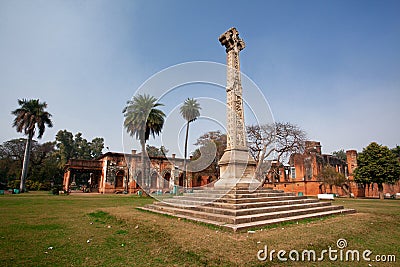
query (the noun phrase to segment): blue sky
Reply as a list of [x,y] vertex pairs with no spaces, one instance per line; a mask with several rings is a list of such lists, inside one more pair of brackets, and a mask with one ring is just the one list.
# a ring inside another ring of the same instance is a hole
[[[123,151],[122,109],[142,83],[157,72],[176,64],[193,61],[209,61],[225,63],[225,52],[218,42],[218,36],[232,26],[236,27],[247,46],[241,53],[241,70],[258,85],[270,105],[275,120],[295,123],[306,131],[310,140],[321,141],[324,154],[341,149],[361,149],[373,141],[392,147],[399,143],[400,83],[400,2],[396,1],[143,1],[103,1],[99,0],[79,1],[38,1],[0,0],[0,142],[21,136],[11,126],[14,117],[9,113],[17,107],[17,98],[37,98],[48,103],[48,111],[53,114],[54,127],[45,132],[43,141],[53,140],[58,130],[66,129],[74,133],[82,132],[85,138],[104,137],[106,145],[113,151]],[[193,143],[206,127],[200,123],[192,128],[190,142]],[[196,96],[196,86],[188,86],[181,94],[185,96]],[[210,89],[203,91],[211,98],[215,97]],[[160,139],[150,140],[150,144],[160,144]],[[166,111],[177,107],[166,103]],[[181,146],[183,139],[178,136],[175,141]],[[174,148],[169,153],[181,153]]]

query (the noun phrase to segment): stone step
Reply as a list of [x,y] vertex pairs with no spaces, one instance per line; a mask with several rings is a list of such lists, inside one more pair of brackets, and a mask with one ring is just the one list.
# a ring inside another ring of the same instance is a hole
[[308,197],[302,196],[286,195],[288,196],[263,197],[245,198],[214,198],[205,196],[200,197],[194,196],[177,196],[168,200],[168,201],[185,200],[189,201],[210,202],[208,203],[215,202],[231,203],[238,204],[243,203],[262,202],[266,202],[284,200],[306,199]]
[[[191,193],[208,194],[208,193],[215,194],[226,194],[230,193],[238,194],[242,194],[265,193],[284,193],[284,191],[282,190],[277,190],[265,188],[261,188],[254,191],[245,190],[241,189],[231,189],[227,190],[215,189],[196,189]],[[190,193],[184,193],[187,194],[192,194]]]
[[297,199],[283,200],[264,202],[242,203],[236,204],[232,203],[214,202],[190,201],[188,200],[164,199],[164,203],[168,205],[176,206],[181,207],[188,207],[207,206],[219,208],[238,210],[239,209],[243,209],[263,207],[268,207],[275,206],[292,204],[311,203],[316,203],[320,202],[316,199],[312,199],[305,198],[301,199]]
[[[242,183],[240,182],[236,184],[232,189],[233,190],[245,190],[249,191],[249,183]],[[271,188],[266,188],[262,187],[257,189],[258,190],[275,190]]]
[[157,202],[146,206],[141,209],[182,218],[218,225],[236,231],[276,223],[295,220],[325,216],[334,214],[349,213],[355,212],[354,210],[344,209],[343,206],[332,206],[330,202],[321,202],[316,199],[309,199],[304,196],[297,196],[293,193],[286,193],[282,191],[262,188],[251,192],[243,187],[239,187],[232,190],[218,190],[212,189],[196,190],[191,193],[186,193],[180,196],[169,196],[158,198],[163,202]]
[[294,193],[276,192],[267,192],[247,193],[238,194],[230,193],[225,193],[227,194],[220,193],[208,192],[200,193],[196,192],[194,193],[184,193],[183,196],[186,197],[200,197],[221,198],[232,198],[236,199],[241,198],[249,198],[264,197],[285,196],[295,196],[295,194]]
[[285,217],[295,216],[300,215],[304,215],[312,213],[328,211],[335,210],[339,210],[345,208],[342,206],[334,206],[330,205],[326,206],[327,205],[323,206],[319,206],[306,208],[295,209],[292,209],[267,213],[261,214],[254,214],[238,216],[235,217],[234,224],[240,224],[258,221],[267,220]]
[[[246,207],[241,209],[233,209],[230,207],[221,208],[223,207],[216,207],[212,205],[208,206],[198,206],[186,207],[189,209],[211,213],[228,215],[233,216],[251,215],[256,214],[267,213],[281,211],[298,209],[305,208],[319,207],[326,206],[330,206],[330,202],[320,202],[316,202],[302,203],[289,203],[273,206],[265,206],[261,207],[251,208]],[[165,206],[169,207],[171,205],[161,202],[157,202],[153,205]]]
[[278,218],[274,219],[264,220],[246,223],[238,224],[218,224],[221,226],[230,229],[234,231],[240,231],[250,229],[258,228],[264,226],[281,223],[286,222],[290,222],[302,220],[306,219],[317,218],[335,215],[356,213],[355,209],[334,209],[336,210],[331,210],[318,212],[299,215]]
[[257,221],[274,219],[283,217],[287,217],[312,213],[327,211],[332,210],[343,209],[343,206],[331,206],[333,205],[294,209],[295,207],[288,210],[276,211],[266,213],[256,214],[243,215],[239,216],[234,216],[222,214],[218,214],[201,211],[185,208],[180,208],[168,206],[156,205],[149,205],[148,208],[157,211],[161,210],[162,211],[169,212],[175,215],[176,214],[210,220],[212,221],[223,222],[231,224],[237,224],[248,223]]
[[316,212],[307,214],[291,216],[259,221],[239,224],[232,224],[221,222],[216,221],[205,218],[200,218],[192,216],[179,214],[175,214],[169,211],[161,210],[155,210],[151,208],[144,206],[146,207],[141,207],[142,210],[146,210],[151,212],[155,212],[181,218],[204,223],[211,224],[226,228],[230,230],[236,231],[240,231],[252,228],[252,229],[261,227],[263,226],[285,222],[297,221],[312,218],[316,218],[334,215],[343,214],[349,214],[357,212],[352,209],[341,209],[325,211]]
[[151,212],[156,213],[173,216],[173,217],[182,218],[194,221],[221,226],[221,227],[227,223],[222,222],[219,222],[211,220],[194,217],[185,215],[177,214],[175,214],[169,211],[163,210],[156,210],[147,205],[139,208],[138,209]]
[[180,208],[168,206],[156,205],[152,204],[154,205],[149,205],[145,206],[145,209],[150,211],[157,212],[167,213],[173,215],[173,216],[180,215],[199,218],[201,219],[205,219],[216,222],[229,222],[234,223],[234,221],[230,218],[234,218],[232,216],[220,214],[211,214],[206,212],[198,211],[193,210],[185,208]]

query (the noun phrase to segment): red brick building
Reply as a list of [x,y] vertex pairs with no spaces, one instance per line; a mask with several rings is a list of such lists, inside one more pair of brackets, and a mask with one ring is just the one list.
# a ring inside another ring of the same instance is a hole
[[[158,191],[169,192],[176,185],[183,186],[183,159],[176,158],[174,153],[171,157],[150,157],[150,163],[147,169],[149,170],[148,177],[150,177],[141,183],[141,174],[142,166],[140,154],[136,154],[134,149],[131,154],[108,152],[104,154],[95,160],[85,160],[73,159],[68,162],[65,167],[63,187],[65,191],[76,188],[85,190],[85,187],[88,187],[86,191],[104,193],[117,193],[122,192],[135,193],[140,190],[139,184],[149,188],[150,192]],[[90,178],[83,183],[77,185],[74,178],[77,173],[90,173]]]
[[[280,163],[274,162],[270,171],[267,176],[266,182],[264,186],[305,195],[314,196],[320,193],[334,193],[343,196],[353,195],[355,197],[378,197],[378,187],[376,184],[365,187],[362,185],[355,183],[353,173],[357,166],[357,150],[350,150],[346,151],[346,161],[331,155],[321,153],[321,146],[320,142],[312,141],[306,141],[305,150],[303,154],[291,154],[289,161],[289,165],[285,166]],[[341,187],[333,186],[332,189],[317,178],[323,167],[328,164],[333,166],[337,172],[344,174],[346,178],[346,182]],[[400,192],[400,181],[393,185],[384,184],[384,193],[388,193],[392,195]]]
[[[378,188],[377,184],[364,187],[354,182],[353,172],[357,166],[357,151],[353,150],[346,151],[346,161],[331,155],[321,154],[321,142],[307,141],[304,153],[291,155],[287,166],[277,162],[272,162],[272,167],[266,178],[264,187],[268,187],[310,196],[314,196],[320,193],[335,193],[343,196],[352,194],[356,197],[378,197]],[[134,149],[131,154],[107,152],[96,160],[71,160],[65,165],[64,181],[63,185],[65,190],[77,188],[92,192],[109,193],[115,193],[122,192],[135,193],[141,189],[136,181],[140,181],[142,166],[140,152],[138,155]],[[169,157],[150,157],[148,180],[138,183],[149,189],[150,192],[172,192],[174,185],[184,187],[183,170],[184,160],[173,155]],[[205,186],[211,186],[218,178],[218,167],[210,166],[203,170],[187,174],[189,188]],[[333,166],[339,172],[345,175],[346,181],[341,187],[335,186],[331,188],[318,179],[318,175],[326,164]],[[384,184],[384,193],[394,194],[400,192],[400,181],[393,185]],[[89,173],[88,177],[84,184],[76,184],[75,175],[80,173]],[[188,161],[188,170],[197,163]]]

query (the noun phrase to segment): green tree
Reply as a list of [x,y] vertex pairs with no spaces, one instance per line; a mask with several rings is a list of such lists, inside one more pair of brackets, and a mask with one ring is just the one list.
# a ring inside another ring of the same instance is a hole
[[157,99],[154,97],[146,94],[142,95],[139,94],[133,97],[133,99],[127,102],[127,106],[123,109],[124,117],[124,126],[127,131],[131,136],[135,136],[140,142],[142,150],[141,156],[142,164],[142,174],[141,185],[143,188],[146,176],[146,152],[145,145],[151,134],[153,137],[160,134],[164,124],[164,120],[165,116],[164,112],[156,107],[163,106],[161,103],[157,103]]
[[51,183],[59,184],[62,182],[63,172],[63,168],[60,168],[59,163],[57,157],[57,152],[55,148],[55,142],[47,142],[42,144],[38,144],[32,149],[31,164],[31,168],[29,178],[29,180],[39,183],[48,185],[47,188],[49,189]]
[[59,161],[59,165],[62,169],[66,163],[67,163],[69,159],[73,158],[75,153],[74,150],[74,141],[73,134],[70,132],[66,130],[59,130],[56,135],[56,146],[58,150]]
[[150,145],[146,145],[146,150],[149,157],[165,157],[168,152],[168,148],[167,150],[164,146],[162,146],[159,148]]
[[180,108],[180,112],[183,118],[187,121],[186,126],[185,144],[184,149],[184,163],[183,178],[185,182],[185,187],[187,187],[188,183],[186,175],[187,161],[187,147],[188,143],[189,127],[190,123],[194,121],[200,116],[200,112],[201,108],[197,101],[198,100],[187,98],[183,104]]
[[344,149],[340,149],[342,150],[332,152],[332,155],[346,162],[347,160],[346,151],[345,153]]
[[324,166],[323,167],[321,171],[317,176],[318,180],[327,185],[330,187],[330,191],[332,192],[332,187],[334,186],[343,187],[346,181],[345,175],[336,171],[336,169],[332,166],[328,164]]
[[[26,179],[26,186],[28,181],[37,182],[49,182],[61,176],[60,172],[62,169],[53,166],[58,164],[57,158],[54,158],[55,150],[55,142],[46,142],[40,145],[36,140],[32,140],[28,175]],[[0,182],[5,183],[13,181],[19,178],[18,173],[21,174],[21,168],[23,161],[24,150],[26,143],[26,139],[20,138],[7,141],[0,145]]]
[[75,153],[74,158],[87,159],[91,159],[91,150],[89,142],[84,138],[82,137],[82,133],[79,132],[75,135],[74,140],[74,149]]
[[[195,145],[200,147],[196,149],[193,153],[193,162],[190,163],[191,170],[198,170],[207,168],[212,172],[218,177],[219,174],[218,163],[224,152],[226,148],[227,138],[226,134],[223,134],[219,131],[210,131],[200,136],[195,144]],[[211,164],[208,163],[211,162]]]
[[[73,159],[85,159],[89,160],[98,158],[102,153],[104,146],[104,139],[99,137],[94,138],[90,143],[83,137],[82,133],[79,132],[74,135],[70,132],[66,130],[60,130],[56,136],[56,144],[57,150],[56,154],[58,161],[58,165],[60,169],[63,169],[68,160]],[[84,173],[77,173],[75,178],[76,182],[81,181],[86,181],[90,179],[89,173],[82,172]],[[52,180],[58,184],[57,176]]]
[[400,160],[400,146],[397,145],[395,148],[391,149],[391,150]]
[[75,136],[70,132],[66,130],[60,130],[56,136],[56,146],[58,149],[59,164],[62,169],[68,160],[73,158],[80,159],[94,159],[99,157],[102,153],[104,146],[104,139],[98,137],[94,138],[90,143],[84,138],[82,137],[82,133],[78,132]]
[[[26,144],[26,139],[22,138],[14,139],[7,141],[0,145],[0,183],[6,184],[10,181],[15,180],[20,178],[21,171],[22,169],[23,157]],[[35,141],[33,141],[31,145],[34,145]]]
[[58,185],[62,184],[63,172],[64,174],[63,168],[59,168],[59,163],[57,159],[57,155],[56,151],[52,151],[47,154],[40,163],[36,165],[32,164],[31,174],[29,176],[29,180],[49,185],[52,183]]
[[94,159],[99,157],[102,155],[102,151],[104,148],[104,138],[101,138],[97,137],[93,139],[92,140],[90,143],[91,159],[92,158]]
[[383,184],[386,183],[392,184],[400,179],[400,166],[399,161],[397,157],[388,147],[372,142],[358,155],[357,162],[357,167],[354,172],[355,181],[362,184],[367,185],[375,183],[378,185],[378,189],[380,198],[382,199],[384,198],[383,191]]
[[42,144],[35,142],[35,144],[32,148],[31,157],[31,163],[34,165],[41,165],[43,162],[50,154],[55,152],[55,142],[46,142]]
[[25,149],[24,158],[21,177],[20,189],[22,193],[25,189],[25,181],[27,174],[29,165],[29,161],[31,150],[31,144],[37,128],[38,132],[37,138],[41,139],[47,126],[48,127],[52,127],[51,114],[45,110],[47,106],[46,102],[39,102],[39,99],[35,99],[29,100],[24,99],[22,100],[18,100],[19,107],[11,113],[16,116],[14,120],[13,127],[16,127],[17,132],[22,132],[28,136]]
[[[23,160],[23,156],[26,144],[26,139],[22,138],[17,138],[19,139],[14,139],[7,141],[0,145],[0,158],[11,158],[17,160],[19,160],[22,166]],[[34,144],[37,141],[33,141]]]

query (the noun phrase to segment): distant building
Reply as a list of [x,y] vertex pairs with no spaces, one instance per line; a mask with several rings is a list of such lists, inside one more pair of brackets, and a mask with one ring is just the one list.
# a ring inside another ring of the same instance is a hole
[[[150,157],[150,167],[147,176],[150,178],[138,184],[136,181],[141,181],[141,174],[142,170],[141,155],[132,150],[131,154],[108,152],[104,154],[95,160],[85,160],[73,159],[69,160],[65,167],[63,186],[65,190],[77,189],[81,190],[83,185],[85,191],[104,193],[118,193],[122,192],[135,193],[141,189],[139,184],[148,188],[150,192],[159,190],[165,192],[172,190],[173,185],[178,185],[183,186],[183,159],[176,158],[174,153],[171,157]],[[77,185],[74,180],[75,174],[85,172],[90,174],[90,179],[83,184]]]
[[[120,193],[124,192],[135,193],[141,189],[139,184],[151,192],[172,192],[174,185],[184,187],[183,171],[184,159],[178,158],[173,153],[171,157],[150,157],[150,161],[148,177],[144,182],[140,181],[142,168],[141,155],[133,149],[131,154],[107,152],[95,160],[87,160],[71,159],[65,166],[63,190],[78,189],[91,192],[108,193]],[[272,161],[272,167],[265,178],[264,187],[268,187],[310,196],[328,192],[344,196],[353,195],[357,197],[378,197],[378,185],[365,186],[355,183],[353,173],[357,166],[357,151],[353,150],[346,151],[346,161],[331,155],[321,153],[321,143],[314,141],[306,141],[304,153],[292,154],[286,167],[281,162]],[[202,170],[187,173],[188,183],[188,188],[210,186],[218,179],[218,167],[210,166]],[[341,186],[334,186],[331,188],[317,178],[322,169],[327,164],[332,166],[346,177],[346,182]],[[384,193],[394,194],[400,192],[400,181],[393,185],[384,184]],[[85,183],[77,184],[75,180],[75,175],[81,173],[88,173]],[[196,168],[196,161],[188,159],[188,170]]]
[[[378,197],[378,185],[365,186],[354,182],[354,178],[353,173],[357,166],[357,150],[350,150],[346,151],[346,161],[331,155],[321,153],[321,146],[320,142],[312,141],[306,141],[304,154],[297,153],[290,156],[289,165],[285,166],[281,163],[273,162],[270,170],[266,178],[266,182],[263,187],[270,187],[290,192],[312,196],[322,193],[333,193],[345,196],[352,195],[356,197]],[[346,178],[346,182],[341,186],[333,186],[332,190],[322,181],[317,178],[322,169],[325,165],[330,165],[335,168],[337,172],[342,173]],[[384,184],[384,193],[394,194],[400,192],[400,181],[393,185]]]

